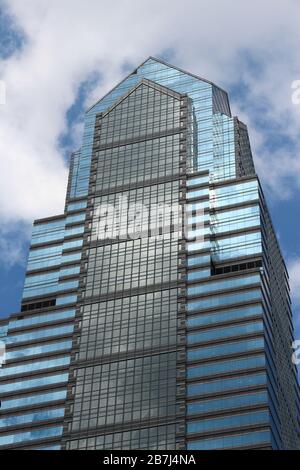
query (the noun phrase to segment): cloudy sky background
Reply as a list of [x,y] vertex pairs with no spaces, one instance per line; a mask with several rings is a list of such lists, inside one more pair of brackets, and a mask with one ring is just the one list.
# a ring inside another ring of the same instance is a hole
[[0,0],[0,79],[6,84],[6,103],[0,106],[0,317],[18,310],[33,219],[62,213],[64,204],[70,151],[80,146],[84,110],[150,55],[162,58],[171,63],[215,82],[229,92],[233,113],[248,124],[257,170],[263,183],[281,246],[289,268],[298,338],[300,338],[300,202],[299,198],[300,186],[300,106],[292,103],[292,83],[300,78],[300,0],[254,0],[250,2],[231,0],[150,0],[84,0]]

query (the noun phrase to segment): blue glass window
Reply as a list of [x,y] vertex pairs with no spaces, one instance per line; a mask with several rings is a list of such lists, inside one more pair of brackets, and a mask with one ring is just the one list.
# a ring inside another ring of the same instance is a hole
[[11,399],[5,400],[7,399],[1,401],[1,409],[10,409],[20,407],[28,406],[50,402],[58,400],[64,400],[66,397],[66,390],[62,390],[60,391],[53,391],[48,393],[40,394],[36,394],[31,396],[27,396]]
[[77,226],[75,227],[69,228],[65,230],[65,236],[71,236],[79,234],[83,234],[84,232],[84,226]]
[[0,369],[0,377],[5,377],[11,375],[23,373],[27,373],[33,371],[39,370],[48,369],[55,367],[68,365],[70,362],[70,357],[60,357],[58,358],[51,359],[36,361],[38,362],[29,363],[7,367]]
[[209,182],[209,174],[204,174],[206,175],[200,175],[196,177],[191,178],[189,177],[186,182],[186,186],[189,187],[191,187],[207,183]]
[[258,411],[256,412],[244,413],[227,416],[220,417],[188,422],[187,427],[187,433],[200,433],[217,430],[237,427],[250,426],[257,424],[269,423],[269,415],[268,411]]
[[84,221],[85,219],[85,213],[80,213],[82,214],[71,215],[67,216],[66,220],[66,224],[69,224],[77,222]]
[[79,274],[80,270],[80,266],[76,265],[71,267],[65,268],[60,269],[59,273],[59,277],[68,276]]
[[198,395],[221,392],[238,389],[239,390],[248,387],[252,386],[263,385],[267,383],[266,373],[260,373],[258,374],[253,374],[241,375],[237,377],[224,378],[203,382],[188,384],[187,389],[187,395],[189,396]]
[[55,409],[43,410],[38,410],[33,412],[20,415],[16,415],[8,416],[4,418],[0,419],[0,428],[3,427],[14,426],[27,423],[41,421],[46,420],[46,421],[64,416],[64,408],[53,408]]
[[68,241],[64,241],[63,246],[63,250],[78,248],[82,246],[83,242],[83,240],[81,239],[75,239],[77,240]]
[[43,387],[49,385],[66,383],[68,380],[68,373],[64,373],[62,374],[57,374],[48,376],[38,377],[37,378],[18,381],[14,381],[10,383],[5,383],[1,384],[1,393],[4,393],[12,391],[20,390],[24,390],[35,387]]
[[212,257],[214,261],[222,261],[242,256],[246,256],[261,253],[262,249],[261,232],[254,232],[230,237],[217,239],[212,241],[212,249],[213,253]]
[[200,331],[196,333],[188,334],[187,339],[188,344],[191,344],[203,342],[219,339],[232,337],[237,336],[245,335],[246,334],[263,332],[263,324],[260,320],[256,322],[242,323],[242,324],[226,326],[227,327],[218,327],[207,330]]
[[47,267],[58,266],[63,263],[80,260],[81,258],[81,252],[62,255],[62,252],[66,245],[59,244],[61,245],[49,246],[45,248],[31,250],[29,254],[28,264],[27,267],[27,271],[30,271]]
[[61,305],[65,305],[71,303],[75,303],[77,300],[77,295],[71,295],[67,296],[63,296],[57,297],[56,301],[56,305],[58,306]]
[[43,344],[36,346],[29,347],[20,349],[12,350],[7,351],[6,356],[7,360],[24,357],[28,356],[32,356],[51,352],[60,351],[66,349],[70,349],[72,345],[72,340],[64,341],[47,344]]
[[260,391],[262,392],[249,393],[245,394],[228,396],[224,396],[219,398],[207,399],[187,404],[187,412],[189,415],[194,414],[207,413],[212,411],[216,411],[225,410],[261,404],[268,403],[268,395],[267,391]]
[[16,328],[22,328],[28,326],[42,324],[48,322],[60,320],[65,319],[70,319],[75,317],[75,310],[64,310],[51,313],[46,313],[29,317],[22,319],[17,320],[13,320],[9,322],[9,329]]
[[187,264],[189,267],[206,264],[210,264],[211,260],[210,255],[204,254],[206,255],[203,255],[191,256],[187,258]]
[[208,187],[204,188],[203,188],[192,191],[188,191],[186,194],[186,199],[190,199],[199,197],[208,196],[208,194],[209,190]]
[[50,286],[40,287],[24,288],[23,297],[24,298],[38,296],[49,293],[57,292],[65,290],[72,290],[77,288],[78,286],[78,282],[76,279],[75,281],[61,282],[58,284]]
[[199,348],[195,349],[191,349],[187,351],[187,357],[188,361],[192,361],[201,359],[205,359],[210,357],[214,357],[237,353],[259,349],[264,347],[264,338],[256,338],[252,339],[241,341],[232,342],[223,344]]
[[77,261],[81,260],[81,252],[76,252],[78,253],[66,254],[61,257],[61,264],[69,262]]
[[190,281],[199,279],[207,277],[209,277],[211,273],[210,269],[200,269],[202,270],[191,271],[187,273],[187,279]]
[[72,211],[86,208],[87,204],[87,201],[79,201],[81,202],[76,202],[68,204],[68,208],[67,206],[68,211]]
[[188,286],[187,293],[189,295],[203,294],[220,290],[233,289],[231,288],[246,286],[253,284],[260,283],[261,279],[259,274],[255,274],[257,275],[253,275],[242,277],[238,276],[228,279],[228,278],[215,281],[212,281],[189,287]]
[[50,427],[38,429],[34,429],[29,431],[8,435],[4,435],[0,436],[0,446],[8,445],[20,442],[33,440],[44,439],[48,437],[53,437],[62,435],[63,426],[58,426],[56,427]]
[[258,305],[252,305],[238,308],[231,310],[227,310],[218,312],[214,312],[209,314],[203,314],[195,316],[189,317],[187,320],[187,327],[190,328],[199,326],[212,325],[216,323],[223,322],[227,322],[238,319],[243,319],[257,315],[262,315],[263,312],[261,303]]
[[270,431],[266,430],[264,431],[258,431],[250,432],[242,434],[225,436],[220,437],[216,437],[209,439],[198,439],[187,443],[187,450],[205,450],[222,449],[226,449],[240,447],[244,446],[257,445],[265,443],[270,443],[271,441]]
[[198,310],[204,310],[208,308],[223,306],[236,303],[241,303],[252,300],[257,300],[261,298],[261,292],[259,289],[255,289],[255,290],[240,292],[232,294],[218,295],[208,298],[195,301],[189,301],[187,304],[187,310],[191,312]]
[[232,372],[247,369],[265,366],[265,355],[258,355],[244,358],[235,359],[217,362],[215,362],[187,368],[187,378],[204,377],[220,373]]
[[27,341],[54,336],[67,334],[73,332],[74,325],[61,325],[61,326],[49,328],[41,330],[37,330],[25,333],[14,334],[7,337],[7,344],[13,344],[21,342]]
[[36,225],[33,227],[31,244],[33,245],[35,244],[47,242],[47,241],[60,240],[64,238],[65,224],[65,220],[64,218],[53,222],[49,222]]
[[50,293],[62,290],[78,288],[78,281],[76,280],[61,282],[59,280],[60,276],[78,274],[80,270],[79,266],[74,267],[68,268],[63,269],[40,274],[30,275],[26,276],[24,288],[23,293],[23,298]]
[[216,234],[224,232],[232,231],[241,229],[260,225],[260,210],[258,204],[253,206],[247,207],[239,209],[224,211],[226,212],[215,212],[211,217],[211,227],[212,233]]
[[239,183],[236,183],[232,185],[228,185],[216,188],[210,192],[210,203],[212,207],[224,207],[229,205],[241,203],[243,202],[256,200],[259,198],[258,189],[258,181],[256,180]]
[[211,242],[208,240],[204,240],[202,241],[195,241],[189,242],[186,244],[186,248],[188,252],[192,252],[197,250],[201,250],[210,249],[211,245]]

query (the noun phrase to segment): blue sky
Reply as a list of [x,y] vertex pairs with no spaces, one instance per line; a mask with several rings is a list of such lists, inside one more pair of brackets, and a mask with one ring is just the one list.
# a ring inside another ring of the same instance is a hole
[[[299,160],[300,136],[299,130],[300,106],[292,103],[292,82],[300,79],[300,68],[298,48],[300,36],[297,18],[300,12],[299,3],[294,0],[277,0],[275,9],[272,0],[254,0],[248,6],[232,0],[187,0],[186,6],[190,19],[182,25],[182,2],[174,0],[172,12],[157,1],[118,1],[114,8],[105,2],[90,0],[88,9],[82,1],[0,0],[0,80],[5,82],[7,91],[6,104],[0,106],[0,209],[1,215],[0,238],[0,317],[19,310],[32,221],[37,218],[60,213],[63,209],[67,178],[67,167],[70,151],[80,146],[84,109],[94,102],[150,55],[159,57],[215,82],[229,92],[233,112],[248,125],[257,169],[262,181],[284,256],[290,268],[295,317],[297,326],[296,336],[300,339],[300,265],[299,214],[300,164]],[[72,5],[72,17],[68,12]]]

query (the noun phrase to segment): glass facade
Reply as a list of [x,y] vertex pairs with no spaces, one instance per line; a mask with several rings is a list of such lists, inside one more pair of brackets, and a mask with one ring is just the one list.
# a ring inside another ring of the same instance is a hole
[[[299,449],[299,392],[296,367],[292,364],[290,349],[294,337],[287,273],[254,165],[246,126],[232,115],[227,94],[212,83],[153,58],[149,58],[86,112],[82,146],[71,157],[65,211],[61,215],[35,221],[20,311],[0,323],[0,339],[6,343],[6,361],[0,369],[0,449],[143,449],[163,450],[240,449]],[[173,208],[178,208],[184,217],[177,219]]]

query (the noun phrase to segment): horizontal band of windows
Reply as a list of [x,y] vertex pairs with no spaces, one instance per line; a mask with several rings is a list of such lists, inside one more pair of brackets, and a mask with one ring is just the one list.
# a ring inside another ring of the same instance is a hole
[[72,334],[74,327],[73,325],[63,325],[59,326],[45,329],[41,329],[25,333],[21,333],[8,336],[6,340],[7,344],[11,344],[22,343],[27,341],[36,340],[44,338],[48,338],[54,336],[63,336],[67,334]]
[[69,211],[73,211],[83,209],[87,207],[87,201],[79,201],[81,202],[77,202],[69,203],[67,206],[67,210]]
[[34,325],[38,325],[50,322],[53,322],[66,319],[70,319],[74,318],[76,313],[75,308],[71,310],[63,310],[55,312],[45,313],[25,318],[13,320],[9,321],[9,330],[18,328],[22,328]]
[[63,217],[59,219],[54,221],[43,222],[34,224],[32,231],[33,235],[46,232],[44,233],[49,233],[53,231],[64,229],[65,225],[65,217]]
[[201,240],[203,241],[198,241],[188,242],[185,247],[188,253],[195,251],[202,250],[206,250],[211,248],[211,241],[209,240]]
[[220,236],[224,235],[228,232],[243,231],[250,228],[259,228],[261,225],[260,216],[255,216],[253,217],[236,221],[232,220],[228,222],[211,224],[210,227],[212,235],[216,236]]
[[235,288],[241,287],[248,286],[252,284],[257,284],[261,282],[261,278],[259,274],[252,274],[254,275],[242,276],[237,276],[230,278],[216,280],[212,280],[209,282],[203,282],[199,285],[191,286],[187,288],[187,295],[191,295],[204,294],[211,292],[222,290],[222,291]]
[[66,217],[56,221],[49,222],[43,223],[39,223],[34,225],[32,230],[33,236],[35,236],[39,234],[50,234],[64,229],[65,228],[65,224],[76,222],[84,220],[85,216],[85,212],[77,215],[69,215]]
[[249,181],[226,186],[218,187],[210,191],[210,204],[212,208],[223,207],[233,204],[243,202],[249,201],[253,201],[259,198],[258,183],[257,179],[252,181]]
[[230,428],[242,428],[246,426],[252,426],[258,424],[268,424],[270,419],[268,410],[263,410],[265,411],[260,411],[245,413],[236,414],[229,416],[192,421],[187,423],[187,434],[200,433],[204,433],[217,431]]
[[187,415],[202,414],[219,411],[232,410],[238,408],[247,407],[264,404],[268,404],[268,395],[267,391],[261,391],[257,392],[228,396],[224,396],[217,398],[209,399],[205,399],[197,402],[187,403]]
[[25,304],[23,303],[21,307],[21,312],[30,312],[34,310],[38,310],[46,308],[53,307],[56,305],[56,299],[51,299],[49,300],[42,300],[38,302],[36,302]]
[[[236,273],[240,271],[243,271],[262,267],[262,260],[261,259],[254,261],[244,262],[237,264],[233,264],[217,267],[219,266],[214,266],[212,271],[212,275],[219,275],[232,273]],[[265,269],[264,270],[264,275],[268,274],[267,273]]]
[[236,219],[244,219],[248,217],[256,216],[260,216],[260,209],[259,204],[255,204],[251,203],[252,204],[238,208],[222,210],[214,210],[211,215],[211,223],[214,224],[222,223],[228,221],[233,221]]
[[67,295],[65,296],[57,297],[56,301],[56,305],[58,306],[63,305],[74,303],[78,302],[77,301],[77,295]]
[[82,253],[81,252],[77,252],[71,254],[54,256],[48,255],[50,256],[44,257],[41,261],[39,258],[35,259],[29,260],[27,266],[27,272],[45,268],[51,268],[49,267],[59,266],[63,264],[81,260]]
[[187,361],[193,361],[205,359],[212,357],[224,356],[233,354],[242,353],[246,353],[253,350],[260,349],[264,349],[264,340],[261,336],[260,338],[251,339],[247,340],[239,341],[211,346],[204,347],[195,349],[191,349],[187,351]]
[[84,226],[77,226],[72,228],[66,229],[56,232],[38,236],[38,235],[32,237],[31,244],[31,245],[35,245],[53,241],[60,240],[64,239],[66,237],[70,237],[76,235],[83,234],[84,232]]
[[257,300],[262,298],[262,293],[260,289],[252,289],[254,290],[238,292],[231,294],[216,295],[208,298],[202,298],[201,300],[193,301],[188,301],[187,306],[187,311],[189,312],[205,310],[209,308],[214,308],[228,305],[238,303],[242,303],[253,300]]
[[78,288],[79,282],[78,280],[74,280],[76,281],[61,282],[54,285],[47,286],[43,287],[25,287],[23,293],[23,299],[57,292],[68,290],[72,290]]
[[220,323],[225,323],[229,322],[233,320],[243,320],[247,318],[252,317],[263,314],[263,309],[261,303],[256,305],[251,305],[234,309],[217,312],[213,312],[209,314],[204,314],[192,316],[188,317],[186,321],[187,328],[192,328],[209,326]]
[[50,375],[38,377],[32,379],[16,380],[10,383],[1,383],[1,393],[5,393],[26,390],[32,388],[42,387],[54,385],[59,384],[63,384],[68,381],[68,373],[59,373],[61,374]]
[[191,178],[193,177],[189,177],[186,182],[186,186],[189,187],[191,187],[207,183],[209,182],[209,174],[204,174],[206,175],[201,175]]
[[271,435],[269,430],[263,430],[261,431],[257,431],[249,432],[242,434],[229,435],[220,437],[216,437],[208,439],[198,439],[194,441],[187,441],[187,450],[217,450],[244,447],[242,446],[260,445],[267,444],[271,445]]
[[72,240],[66,241],[64,241],[62,245],[62,250],[69,250],[81,247],[83,244],[83,239],[81,238],[79,239]]
[[38,410],[33,412],[20,415],[13,415],[5,417],[0,419],[0,428],[14,426],[22,425],[33,422],[35,423],[39,421],[49,421],[53,419],[62,418],[64,415],[64,407],[59,408],[54,408],[46,410]]
[[210,264],[211,260],[210,254],[202,254],[204,255],[199,254],[199,255],[187,257],[187,266],[190,267],[201,265]]
[[207,187],[199,189],[196,190],[190,191],[189,190],[186,194],[186,198],[187,200],[200,197],[207,196],[208,196],[209,192],[209,188]]
[[0,377],[5,377],[18,374],[24,374],[35,371],[46,370],[57,367],[61,366],[65,366],[70,364],[70,356],[66,357],[60,357],[52,359],[42,360],[30,363],[25,363],[20,365],[10,366],[5,367],[0,369]]
[[35,405],[39,405],[45,403],[57,401],[66,399],[67,391],[65,390],[61,390],[57,391],[52,391],[47,393],[30,395],[31,396],[26,396],[13,399],[6,399],[1,401],[1,409],[5,410]]
[[13,350],[8,350],[6,353],[6,360],[17,359],[22,358],[27,356],[31,356],[40,355],[53,352],[71,349],[72,345],[72,340],[67,341],[63,341],[52,343],[47,344],[43,344],[36,346]]
[[240,233],[236,235],[232,235],[216,236],[215,238],[216,248],[223,249],[227,247],[236,247],[256,242],[261,241],[262,237],[261,231],[256,229],[253,231],[249,230],[244,233]]
[[212,261],[215,263],[230,261],[234,260],[238,258],[242,258],[250,256],[262,256],[262,246],[260,242],[259,242],[249,246],[242,246],[238,248],[236,247],[231,248],[227,248],[224,250],[214,250],[212,254]]
[[54,444],[54,445],[38,447],[27,447],[28,450],[61,450],[61,445],[59,444]]
[[191,227],[193,226],[191,225],[185,228],[185,237],[189,240],[196,240],[202,241],[203,238],[209,236],[211,232],[210,233],[210,228],[208,225],[203,227],[203,225],[201,222],[201,228],[197,228],[197,224],[195,229]]
[[225,374],[231,372],[239,371],[256,368],[265,367],[266,364],[265,359],[265,354],[260,354],[262,355],[257,355],[240,358],[233,359],[229,359],[225,361],[221,361],[204,364],[197,366],[192,366],[187,368],[187,378],[206,377],[218,374]]
[[49,427],[37,429],[30,430],[25,432],[8,435],[0,435],[0,446],[9,445],[17,443],[48,438],[49,437],[53,437],[60,436],[63,430],[63,426],[59,426],[55,427]]
[[214,262],[218,262],[239,257],[252,255],[256,254],[257,255],[262,252],[262,244],[261,231],[255,232],[245,233],[235,236],[220,238],[215,239],[217,240],[212,240],[211,244],[212,250],[212,258]]
[[191,383],[187,385],[187,396],[190,397],[201,395],[206,395],[226,392],[235,390],[240,391],[249,387],[253,387],[262,386],[267,384],[267,377],[265,373],[261,373],[255,374],[251,374],[243,375],[239,375],[239,376],[199,382],[195,383]]
[[245,220],[249,218],[256,217],[260,217],[260,208],[259,204],[255,202],[255,203],[251,202],[250,205],[241,205],[232,209],[226,208],[226,210],[219,209],[213,209],[211,213],[211,221],[212,225],[219,224],[234,222]]
[[196,333],[188,334],[187,337],[187,341],[188,345],[222,339],[227,339],[233,337],[252,334],[260,333],[264,331],[263,321],[258,321],[254,322],[252,321],[235,325],[231,325],[223,327],[215,327],[211,329],[207,330],[202,330]]
[[204,199],[198,202],[191,202],[186,205],[186,215],[195,211],[209,209],[209,201],[208,199]]
[[45,285],[49,283],[58,282],[61,277],[70,276],[74,275],[79,274],[80,270],[80,266],[76,265],[60,268],[59,270],[44,272],[36,274],[26,275],[25,282],[25,286],[26,288],[35,286],[36,287]]
[[72,215],[68,215],[66,219],[66,225],[84,221],[86,216],[85,212],[83,213]]
[[211,273],[211,269],[209,268],[204,268],[204,269],[192,271],[189,271],[187,274],[187,279],[188,281],[192,281],[208,277],[210,277]]

